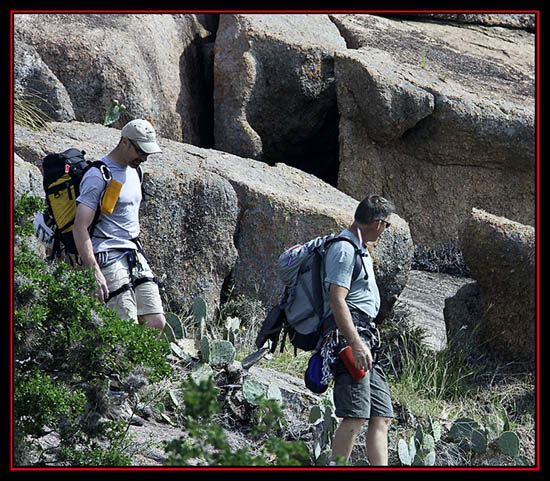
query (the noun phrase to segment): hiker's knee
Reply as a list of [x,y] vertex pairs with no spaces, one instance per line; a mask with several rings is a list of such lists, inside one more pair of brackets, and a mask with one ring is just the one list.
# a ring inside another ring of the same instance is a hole
[[382,430],[387,431],[392,421],[392,418],[385,417],[379,416],[374,416],[370,418],[369,423],[369,429]]
[[343,418],[342,423],[341,421],[340,429],[345,430],[355,435],[359,432],[366,420],[367,419],[361,418],[353,418],[349,417],[347,418]]
[[164,314],[146,314],[139,317],[145,322],[146,327],[154,328],[158,329],[162,331],[166,324],[166,320]]

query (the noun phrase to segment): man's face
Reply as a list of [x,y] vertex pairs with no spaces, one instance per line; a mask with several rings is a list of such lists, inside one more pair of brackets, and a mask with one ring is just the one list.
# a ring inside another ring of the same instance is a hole
[[376,229],[377,235],[376,233],[376,238],[378,238],[386,229],[390,227],[391,223],[390,224],[389,219],[377,219],[379,220],[375,221],[377,224]]
[[391,225],[390,219],[378,219],[367,225],[363,228],[364,230],[363,234],[363,239],[367,242],[372,242],[376,241],[383,232],[387,228]]
[[136,142],[129,139],[127,139],[128,145],[128,165],[133,168],[137,169],[141,163],[146,161],[148,154],[143,151],[139,147]]

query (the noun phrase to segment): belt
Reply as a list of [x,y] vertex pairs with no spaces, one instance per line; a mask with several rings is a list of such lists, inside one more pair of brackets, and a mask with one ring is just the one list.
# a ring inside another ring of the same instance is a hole
[[[361,335],[368,338],[369,343],[369,347],[373,356],[373,361],[376,363],[379,359],[379,352],[381,349],[381,344],[380,333],[372,317],[363,312],[356,309],[350,309],[352,320],[357,331]],[[335,357],[337,351],[346,346],[347,342],[336,327],[336,323],[332,314],[324,320],[325,341],[331,338],[335,341],[330,347],[333,351],[332,357]],[[334,336],[330,335],[333,331]]]

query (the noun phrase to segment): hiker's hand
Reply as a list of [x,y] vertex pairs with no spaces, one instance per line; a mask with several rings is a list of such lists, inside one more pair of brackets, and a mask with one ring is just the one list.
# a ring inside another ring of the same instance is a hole
[[373,357],[371,352],[368,346],[359,338],[358,341],[352,344],[350,344],[351,346],[356,368],[361,369],[368,371],[372,369],[373,361]]
[[95,293],[100,301],[106,302],[109,296],[109,290],[104,276],[100,269],[97,267],[94,271],[94,275],[98,287]]

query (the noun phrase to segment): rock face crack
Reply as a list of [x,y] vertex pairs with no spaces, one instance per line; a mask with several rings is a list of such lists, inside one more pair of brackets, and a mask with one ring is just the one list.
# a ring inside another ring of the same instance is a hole
[[337,81],[337,95],[341,114],[348,119],[362,124],[365,128],[369,138],[378,143],[388,144],[402,137],[405,133],[434,112],[435,100],[433,94],[411,82],[405,74],[400,73],[386,55],[369,54],[359,51],[338,52],[335,57],[335,69]]

